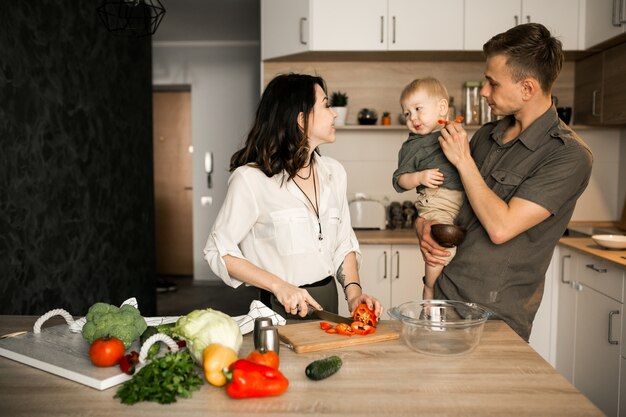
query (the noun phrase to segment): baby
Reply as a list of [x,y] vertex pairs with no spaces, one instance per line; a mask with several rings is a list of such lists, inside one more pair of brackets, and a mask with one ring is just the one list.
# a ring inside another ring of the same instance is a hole
[[[446,119],[448,112],[448,94],[444,85],[437,79],[429,77],[414,80],[404,88],[399,99],[406,123],[410,133],[408,139],[403,143],[398,156],[398,167],[393,175],[393,186],[399,193],[415,188],[417,192],[416,208],[420,217],[446,224],[453,224],[464,199],[461,180],[454,166],[448,161],[441,148],[438,139],[440,130],[448,123]],[[443,265],[432,266],[426,265],[425,270],[423,299],[432,299],[434,295],[434,285],[443,269]],[[443,259],[448,264],[456,252],[456,247],[447,248],[451,255]],[[453,122],[460,122],[463,118],[459,118]]]

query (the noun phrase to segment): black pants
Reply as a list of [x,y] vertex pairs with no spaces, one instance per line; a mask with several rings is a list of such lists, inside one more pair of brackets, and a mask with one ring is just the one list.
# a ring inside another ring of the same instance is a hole
[[[327,311],[335,313],[338,313],[338,297],[337,288],[333,277],[329,276],[322,280],[312,284],[306,284],[299,287],[306,289],[313,298]],[[270,291],[260,289],[260,298],[261,302],[273,310],[289,319],[300,319],[301,317],[296,315],[292,315],[288,312],[286,312],[284,307]]]

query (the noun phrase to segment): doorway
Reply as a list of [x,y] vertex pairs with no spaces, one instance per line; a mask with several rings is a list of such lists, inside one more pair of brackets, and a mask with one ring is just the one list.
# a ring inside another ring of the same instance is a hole
[[192,169],[191,106],[191,90],[189,86],[176,86],[172,87],[161,87],[153,89],[153,142],[155,217],[156,274],[162,276],[193,276]]

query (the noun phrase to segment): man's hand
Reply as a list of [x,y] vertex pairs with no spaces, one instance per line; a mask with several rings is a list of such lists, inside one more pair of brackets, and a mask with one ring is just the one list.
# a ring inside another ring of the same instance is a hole
[[431,226],[438,222],[431,220],[427,220],[418,216],[416,220],[415,225],[416,234],[420,242],[420,249],[426,264],[432,267],[439,265],[445,265],[445,261],[435,256],[446,257],[450,256],[450,253],[445,248],[441,246],[432,238],[431,231]]

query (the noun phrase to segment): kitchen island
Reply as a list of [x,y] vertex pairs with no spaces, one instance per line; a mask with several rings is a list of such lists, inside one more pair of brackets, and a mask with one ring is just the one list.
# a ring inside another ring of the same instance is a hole
[[[282,396],[257,399],[235,400],[228,397],[224,390],[206,384],[189,399],[181,399],[175,404],[140,403],[132,406],[123,405],[114,396],[116,388],[99,391],[5,358],[0,358],[0,415],[5,416],[210,416],[301,416],[306,414],[336,416],[386,415],[391,416],[535,416],[591,417],[604,415],[594,405],[531,348],[501,320],[487,321],[480,344],[472,353],[456,357],[432,357],[413,352],[399,340],[395,340],[319,352],[297,354],[282,346],[280,369],[290,381],[289,389]],[[304,369],[311,361],[330,355],[339,355],[343,360],[343,368],[329,379],[314,382],[305,378]],[[37,317],[0,316],[0,335],[22,330],[30,330]],[[240,356],[248,355],[253,346],[251,334],[245,336]]]

